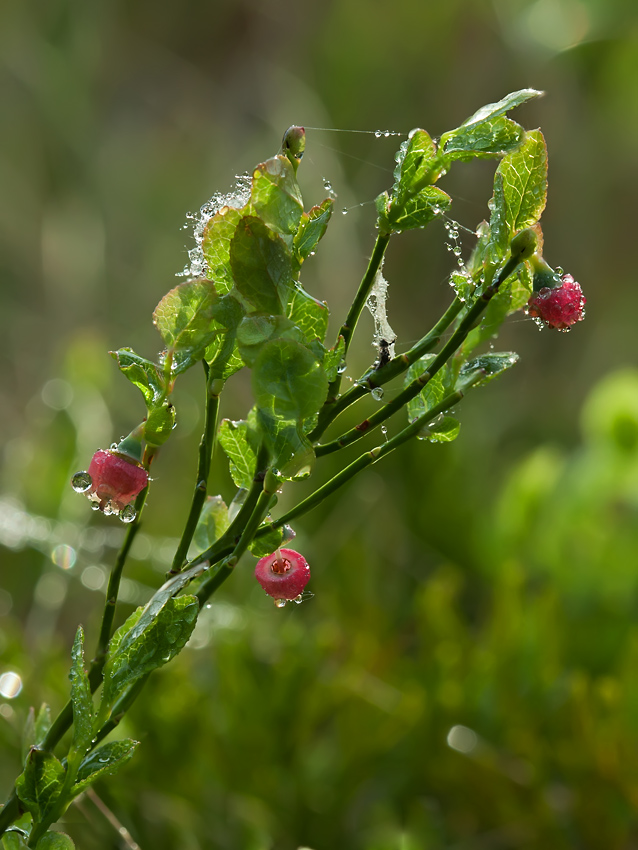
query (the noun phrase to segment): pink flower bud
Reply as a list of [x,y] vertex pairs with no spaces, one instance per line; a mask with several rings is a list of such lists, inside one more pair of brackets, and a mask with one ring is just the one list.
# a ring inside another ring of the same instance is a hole
[[276,600],[292,600],[301,594],[310,578],[310,568],[304,557],[294,550],[283,548],[257,561],[255,572],[255,576],[265,592]]
[[579,285],[570,274],[565,274],[561,277],[562,282],[560,286],[554,288],[544,287],[533,293],[528,302],[527,309],[528,314],[536,319],[539,325],[566,331],[574,324],[584,318],[584,307],[586,300]]
[[[94,503],[94,507],[108,514],[120,514],[135,498],[148,483],[148,473],[144,468],[127,457],[108,450],[98,450],[93,456],[87,472],[76,473],[72,480],[72,485],[77,492],[82,492]],[[130,509],[121,518],[131,521],[136,515]]]

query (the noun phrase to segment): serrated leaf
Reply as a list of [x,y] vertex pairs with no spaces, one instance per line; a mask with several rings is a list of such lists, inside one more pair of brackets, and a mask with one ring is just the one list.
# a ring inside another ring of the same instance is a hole
[[283,304],[287,303],[290,289],[293,283],[291,255],[282,238],[264,224],[259,218],[252,216],[245,216],[238,224],[230,246],[230,261],[236,288],[242,297],[256,310],[276,314],[283,313]]
[[64,833],[49,831],[38,840],[35,850],[74,850],[75,845],[70,836]]
[[79,753],[84,753],[88,747],[93,737],[93,703],[88,676],[84,666],[84,636],[83,629],[79,625],[72,649],[72,663],[69,675],[71,683],[71,698],[73,713],[73,736],[70,750]]
[[175,375],[183,372],[204,356],[205,349],[220,332],[219,326],[214,320],[219,309],[221,299],[210,280],[204,279],[195,279],[179,284],[167,293],[157,306],[153,315],[153,320],[168,350],[173,353],[172,370]]
[[150,410],[143,425],[143,432],[144,438],[148,444],[155,446],[161,446],[170,436],[175,426],[176,416],[175,406],[170,402],[166,401],[165,403]]
[[56,803],[63,786],[65,774],[65,769],[61,762],[51,753],[33,747],[27,756],[25,770],[16,781],[16,793],[23,804],[37,822],[43,821]]
[[149,409],[156,405],[161,397],[165,394],[165,384],[164,375],[156,364],[138,355],[130,348],[123,348],[116,351],[109,352],[116,361],[120,370],[131,383],[139,388]]
[[82,792],[98,778],[114,774],[129,761],[140,742],[129,739],[123,739],[108,743],[90,753],[81,763],[77,773],[76,782],[73,786],[71,793],[75,797]]
[[50,708],[47,703],[42,703],[36,718],[34,707],[30,707],[23,731],[22,742],[22,761],[26,761],[27,756],[32,747],[38,747],[43,743],[52,723]]
[[[489,353],[481,355],[465,363],[462,367],[460,371],[457,387],[462,388],[468,381],[472,381],[472,386],[480,386],[485,384],[516,364],[520,357],[514,352],[500,352],[498,353]],[[484,376],[476,380],[477,373],[484,373]]]
[[539,129],[527,133],[521,146],[514,152],[505,157],[499,165],[498,170],[502,177],[504,218],[508,231],[508,242],[515,233],[538,222],[546,203],[547,189],[547,153],[545,141]]
[[243,420],[235,421],[225,419],[221,422],[218,434],[218,439],[221,446],[229,460],[229,469],[236,487],[248,489],[252,484],[255,473],[256,459],[256,452],[253,439],[247,421]]
[[326,230],[333,211],[334,205],[333,200],[327,197],[321,204],[313,206],[307,213],[303,213],[299,224],[299,228],[293,239],[294,250],[298,261],[302,262],[315,251],[318,244]]
[[[470,128],[503,114],[529,100],[543,95],[542,91],[531,89],[523,89],[509,94],[499,101],[495,103],[488,104],[480,108],[460,126],[464,128]],[[453,133],[457,131],[449,131]]]
[[288,303],[287,312],[288,317],[302,332],[308,343],[316,339],[323,343],[327,330],[329,318],[329,310],[326,304],[309,295],[301,286],[297,284]]
[[450,442],[456,439],[460,431],[460,422],[455,418],[451,416],[441,416],[421,430],[417,436],[417,439],[436,443],[441,443]]
[[442,136],[440,144],[442,153],[449,161],[456,160],[466,161],[477,157],[481,158],[499,156],[506,154],[519,146],[524,136],[524,130],[520,125],[503,115],[499,115],[480,123],[461,127]]
[[287,157],[280,154],[258,165],[253,173],[253,177],[250,206],[252,212],[268,226],[291,244],[293,235],[297,233],[303,212],[303,202],[293,167]]
[[271,341],[264,345],[253,367],[252,384],[258,408],[268,411],[277,418],[299,422],[312,415],[320,408],[327,396],[328,380],[318,360],[308,348],[296,341],[280,339]]
[[193,537],[193,548],[196,553],[202,552],[212,546],[215,541],[219,539],[229,526],[228,507],[220,495],[207,497],[201,512]]
[[238,224],[246,213],[242,210],[227,206],[223,206],[208,222],[203,232],[201,248],[208,267],[207,276],[213,280],[216,290],[223,295],[229,292],[235,286],[230,261],[230,245]]
[[158,590],[139,616],[134,615],[135,619],[132,626],[118,640],[114,649],[109,648],[109,656],[104,669],[104,681],[101,714],[104,706],[110,707],[125,688],[132,684],[145,674],[165,664],[179,653],[188,640],[194,628],[199,610],[197,598],[189,595],[165,598]]
[[209,380],[220,379],[224,381],[244,366],[238,351],[236,340],[237,329],[245,313],[244,307],[231,294],[221,298],[216,314],[215,325],[220,331],[204,352],[204,358],[209,365]]

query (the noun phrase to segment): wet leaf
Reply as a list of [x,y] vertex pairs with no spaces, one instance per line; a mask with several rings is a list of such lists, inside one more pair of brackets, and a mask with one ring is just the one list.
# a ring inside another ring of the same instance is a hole
[[418,439],[430,442],[441,443],[450,442],[456,439],[460,431],[460,422],[455,418],[451,416],[441,416],[425,427],[417,436]]
[[293,167],[287,157],[278,155],[258,165],[253,173],[253,177],[250,207],[252,212],[271,229],[292,244],[292,236],[297,233],[303,212],[303,202]]
[[[444,367],[428,380],[419,394],[407,403],[407,413],[409,421],[412,421],[437,405],[452,389],[448,370]],[[410,366],[404,380],[405,387],[428,370],[429,366],[435,358],[435,354],[427,354]]]
[[333,348],[326,351],[323,363],[323,367],[329,382],[334,381],[344,360],[345,352],[345,341],[344,337],[340,335],[336,344]]
[[316,339],[323,343],[326,335],[329,317],[329,311],[327,305],[308,294],[301,286],[297,284],[288,303],[287,313],[288,317],[302,332],[308,343]]
[[123,348],[116,351],[109,352],[116,361],[120,370],[130,382],[139,388],[149,409],[155,406],[165,393],[165,384],[164,377],[159,367],[154,363],[138,355],[131,348]]
[[238,351],[236,339],[237,329],[245,313],[244,308],[235,297],[229,295],[221,298],[215,314],[214,326],[219,331],[204,353],[204,358],[209,365],[209,380],[220,379],[225,381],[233,374],[241,369],[244,365]]
[[411,132],[410,136],[401,146],[397,154],[397,165],[394,172],[395,182],[391,191],[392,204],[401,207],[412,197],[425,187],[426,182],[434,182],[429,179],[430,170],[436,156],[436,145],[426,131],[422,129],[416,129]]
[[257,422],[265,443],[271,455],[273,473],[283,480],[301,480],[307,477],[312,471],[315,461],[315,453],[313,447],[303,432],[302,424],[298,421],[273,415],[272,410],[257,409]]
[[529,100],[543,95],[542,91],[531,89],[523,89],[509,94],[499,101],[495,103],[491,103],[482,107],[465,121],[460,128],[444,135],[449,136],[462,128],[468,129],[491,120],[524,103]]
[[70,750],[80,753],[84,753],[88,747],[93,737],[93,701],[88,676],[85,669],[84,648],[84,636],[83,629],[79,625],[72,649],[72,664],[69,675],[71,683],[71,699],[73,711],[73,736]]
[[251,487],[255,473],[256,459],[256,449],[252,433],[246,420],[235,421],[224,419],[220,424],[218,439],[221,446],[229,460],[229,466],[231,477],[237,487],[247,489]]
[[229,526],[228,507],[220,495],[207,497],[201,512],[193,537],[193,548],[196,553],[203,552],[219,539]]
[[234,286],[234,282],[230,260],[230,246],[239,222],[245,215],[244,211],[230,207],[224,206],[210,219],[205,228],[202,239],[202,251],[208,267],[208,277],[213,280],[216,290],[223,295],[229,293]]
[[[472,381],[474,386],[480,386],[485,384],[516,364],[520,357],[514,352],[500,352],[498,353],[489,353],[481,355],[465,363],[462,367],[460,371],[457,387],[462,388],[468,381]],[[476,382],[476,373],[484,372],[484,377],[480,378]]]
[[175,425],[176,413],[174,405],[167,401],[165,403],[150,410],[144,423],[143,430],[144,438],[148,444],[155,446],[161,446],[169,438]]
[[286,339],[279,339],[268,342],[262,349],[253,366],[252,384],[258,408],[270,412],[274,417],[287,420],[301,421],[315,413],[322,405],[327,394],[328,382],[326,375],[317,359],[309,349],[300,343]]
[[176,374],[183,372],[204,356],[205,349],[220,332],[220,326],[214,320],[220,308],[220,297],[211,282],[206,279],[197,279],[182,283],[170,290],[159,303],[154,312],[153,319],[169,351],[173,353],[172,360],[172,371]]
[[249,548],[252,554],[259,558],[269,555],[282,545],[284,535],[282,527],[276,529],[272,529],[268,532],[255,540],[250,544]]
[[236,288],[242,297],[256,310],[274,314],[282,314],[283,304],[287,303],[290,290],[293,283],[291,255],[283,240],[259,219],[253,216],[246,216],[239,222],[230,246],[230,260]]
[[417,194],[407,199],[403,205],[393,203],[386,193],[379,196],[376,201],[379,218],[379,228],[387,232],[400,232],[411,229],[423,227],[451,206],[452,200],[447,193],[435,186],[427,186]]
[[114,774],[129,761],[140,742],[130,739],[120,739],[106,744],[90,753],[81,763],[77,775],[76,782],[73,786],[71,793],[76,796],[83,791],[98,778]]
[[102,697],[103,706],[112,706],[122,691],[147,673],[165,664],[179,653],[188,640],[196,623],[199,607],[196,597],[187,595],[165,599],[159,590],[139,615],[137,611],[124,626],[119,630],[117,640],[111,642],[108,659],[104,669],[104,683]]
[[71,838],[65,833],[49,831],[43,836],[39,840],[36,846],[36,850],[74,850],[75,845]]
[[333,201],[327,197],[321,204],[312,207],[308,212],[303,214],[293,241],[295,256],[300,263],[313,253],[326,230],[333,211]]
[[252,367],[263,346],[272,339],[291,339],[302,344],[306,342],[304,335],[297,325],[283,316],[274,316],[269,314],[255,313],[245,317],[238,328],[237,341],[240,355],[247,366]]
[[43,821],[56,803],[63,786],[65,774],[65,769],[60,761],[51,753],[33,747],[28,754],[24,771],[16,781],[16,793],[23,804],[37,822]]
[[441,137],[441,152],[449,162],[456,160],[467,161],[474,158],[501,156],[517,148],[523,140],[524,130],[520,125],[503,115],[499,115],[480,123],[461,127]]
[[22,757],[24,763],[29,752],[32,747],[39,747],[43,742],[51,726],[51,715],[50,708],[47,703],[42,703],[37,716],[33,707],[29,709],[23,732],[22,743]]
[[524,142],[517,150],[503,159],[498,168],[498,172],[502,175],[504,217],[510,239],[517,232],[537,223],[545,207],[547,192],[547,153],[544,138],[539,129],[526,133]]

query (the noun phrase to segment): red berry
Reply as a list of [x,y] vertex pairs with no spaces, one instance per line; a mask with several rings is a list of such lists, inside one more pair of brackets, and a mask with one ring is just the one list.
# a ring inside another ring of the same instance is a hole
[[74,477],[74,488],[76,477],[89,475],[90,481],[83,491],[96,506],[105,513],[120,513],[122,509],[129,505],[148,483],[148,473],[144,468],[123,456],[107,450],[98,450],[93,456],[87,472]]
[[534,292],[528,302],[527,309],[529,315],[537,319],[538,323],[561,330],[567,330],[574,324],[584,318],[584,307],[586,300],[579,285],[570,274],[563,274],[561,286],[555,288],[543,287],[538,292]]
[[304,557],[294,550],[283,548],[257,561],[255,572],[255,576],[266,593],[275,599],[292,600],[301,594],[310,578],[310,568]]

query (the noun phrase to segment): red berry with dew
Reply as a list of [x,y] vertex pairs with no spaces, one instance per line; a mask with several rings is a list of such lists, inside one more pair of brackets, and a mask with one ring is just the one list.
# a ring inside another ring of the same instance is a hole
[[107,450],[98,450],[94,455],[87,471],[78,473],[72,477],[72,485],[76,491],[84,493],[93,504],[94,509],[99,510],[106,514],[115,514],[125,521],[130,521],[135,518],[135,513],[130,504],[148,483],[148,473],[141,465],[121,454]]
[[255,570],[255,576],[265,592],[276,600],[294,600],[301,594],[310,578],[310,568],[304,557],[299,553],[290,549],[282,548],[258,561]]
[[577,322],[582,320],[585,314],[584,307],[586,301],[579,284],[570,274],[564,274],[561,279],[561,285],[554,288],[544,287],[533,293],[528,302],[527,309],[528,314],[535,319],[539,325],[566,331]]

